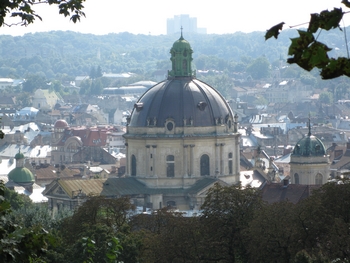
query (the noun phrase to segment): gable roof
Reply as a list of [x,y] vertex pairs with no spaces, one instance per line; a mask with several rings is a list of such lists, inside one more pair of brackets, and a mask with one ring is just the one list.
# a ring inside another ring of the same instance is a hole
[[88,195],[100,195],[108,197],[129,196],[143,194],[169,194],[167,195],[178,194],[184,195],[189,194],[197,194],[204,190],[205,190],[212,186],[216,182],[220,180],[206,177],[199,180],[189,188],[186,189],[182,188],[152,188],[148,187],[142,182],[133,177],[127,177],[125,178],[92,179],[88,180],[78,179],[69,180],[57,179],[48,185],[43,193],[44,195],[49,196],[54,188],[60,187],[70,198],[74,198],[78,192]]

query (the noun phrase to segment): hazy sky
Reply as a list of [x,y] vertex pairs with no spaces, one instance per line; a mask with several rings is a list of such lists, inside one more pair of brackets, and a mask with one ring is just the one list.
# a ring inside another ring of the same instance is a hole
[[[350,11],[338,0],[241,0],[217,0],[213,1],[203,0],[178,0],[174,1],[162,0],[87,0],[84,5],[86,17],[76,24],[59,14],[56,6],[41,5],[37,8],[38,14],[42,16],[43,21],[38,20],[33,24],[26,27],[16,26],[0,28],[0,34],[22,35],[26,33],[41,31],[62,30],[78,31],[84,33],[103,34],[125,32],[136,34],[148,34],[155,35],[166,34],[166,24],[167,18],[172,18],[176,15],[187,14],[197,18],[197,26],[207,28],[207,34],[218,34],[233,33],[239,31],[245,32],[264,31],[272,26],[281,22],[285,22],[286,26],[294,26],[309,21],[309,15],[327,9],[331,10],[335,7],[341,7],[345,11]],[[350,25],[350,14],[346,14],[344,18],[346,25]]]

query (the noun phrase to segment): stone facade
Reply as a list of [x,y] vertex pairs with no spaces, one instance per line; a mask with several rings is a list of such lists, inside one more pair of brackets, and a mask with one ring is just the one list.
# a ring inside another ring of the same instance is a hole
[[193,51],[190,45],[182,36],[176,41],[170,51],[171,55],[172,66],[167,79],[155,85],[150,89],[135,103],[134,108],[128,121],[127,130],[124,136],[126,144],[126,177],[132,177],[146,185],[150,193],[145,196],[145,203],[149,208],[158,209],[163,206],[176,207],[183,210],[190,209],[199,209],[204,200],[207,190],[215,183],[228,184],[239,183],[240,151],[239,141],[240,135],[237,130],[238,115],[234,115],[229,105],[219,92],[207,84],[197,79],[191,65]]

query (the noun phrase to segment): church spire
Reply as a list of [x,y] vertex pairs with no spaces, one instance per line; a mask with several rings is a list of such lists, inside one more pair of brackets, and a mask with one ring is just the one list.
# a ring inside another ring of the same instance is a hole
[[192,55],[193,51],[188,41],[186,41],[183,37],[183,29],[181,26],[181,33],[180,38],[176,41],[174,43],[170,51],[171,55],[170,59],[172,63],[172,70],[168,72],[169,77],[194,77],[195,73],[192,69],[192,59],[193,61]]
[[180,40],[184,40],[183,35],[183,29],[182,25],[180,29],[181,31],[181,35]]

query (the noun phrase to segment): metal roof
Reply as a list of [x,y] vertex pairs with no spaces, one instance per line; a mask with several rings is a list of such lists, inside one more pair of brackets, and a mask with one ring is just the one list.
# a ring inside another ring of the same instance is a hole
[[[189,188],[154,188],[148,187],[143,183],[133,177],[129,177],[125,178],[117,178],[99,179],[81,180],[83,179],[71,180],[57,179],[57,182],[71,199],[81,193],[88,195],[100,195],[108,197],[124,196],[128,196],[144,194],[149,194],[151,195],[156,194],[177,195],[196,194],[218,181],[218,179],[205,177],[197,181],[194,185]],[[51,183],[47,189],[46,189],[44,194],[48,194],[53,185]]]
[[153,125],[157,127],[163,127],[167,119],[172,119],[177,127],[182,127],[189,124],[184,123],[184,120],[188,120],[188,123],[195,127],[216,126],[216,120],[221,118],[226,120],[230,117],[233,120],[232,110],[222,95],[216,90],[207,84],[197,79],[190,77],[179,77],[177,78],[170,78],[167,80],[159,83],[144,93],[135,105],[140,105],[139,109],[134,108],[131,117],[129,126],[140,127],[144,127],[149,126],[149,120],[157,120]]

